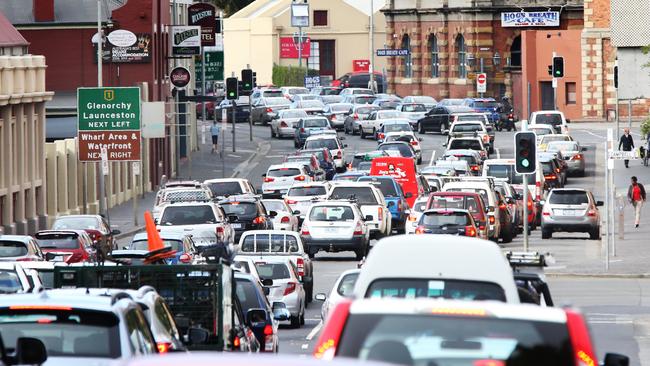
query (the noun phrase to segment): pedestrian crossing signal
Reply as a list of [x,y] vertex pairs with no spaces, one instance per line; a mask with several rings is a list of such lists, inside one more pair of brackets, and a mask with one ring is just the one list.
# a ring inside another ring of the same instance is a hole
[[234,77],[231,77],[226,79],[226,99],[230,100],[234,100],[238,99],[238,79]]

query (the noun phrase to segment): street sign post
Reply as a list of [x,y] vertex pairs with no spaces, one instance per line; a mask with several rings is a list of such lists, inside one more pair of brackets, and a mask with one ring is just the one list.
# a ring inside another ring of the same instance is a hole
[[376,55],[379,56],[407,56],[411,53],[409,49],[377,49],[376,51]]
[[487,80],[487,74],[485,73],[481,73],[477,74],[476,82],[477,90],[478,93],[484,93],[486,92]]

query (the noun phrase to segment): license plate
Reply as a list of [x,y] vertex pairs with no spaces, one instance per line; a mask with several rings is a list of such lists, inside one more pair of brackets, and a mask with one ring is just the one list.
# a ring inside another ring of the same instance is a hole
[[566,209],[562,211],[562,215],[567,216],[574,216],[576,215],[576,211],[574,210],[568,210]]
[[337,233],[338,231],[338,229],[336,228],[326,228],[325,232],[326,231],[328,233]]
[[243,224],[239,223],[232,223],[231,225],[233,229],[239,229],[243,228]]

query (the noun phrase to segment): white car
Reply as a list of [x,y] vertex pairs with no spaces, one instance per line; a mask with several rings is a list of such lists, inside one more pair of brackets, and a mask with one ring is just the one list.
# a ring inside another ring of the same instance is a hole
[[157,228],[161,230],[180,231],[191,235],[197,246],[202,246],[216,244],[214,241],[216,237],[217,242],[229,245],[234,245],[235,233],[226,216],[222,208],[217,204],[210,202],[184,202],[182,203],[171,203],[164,206],[160,214],[160,218],[157,223]]
[[359,207],[370,230],[372,237],[378,238],[390,235],[392,230],[392,217],[383,194],[376,186],[369,182],[333,182],[332,187],[327,196],[327,200],[352,200],[356,202]]
[[290,259],[284,256],[276,256],[268,255],[254,260],[255,269],[264,287],[270,289],[267,297],[270,303],[279,302],[284,303],[291,314],[290,321],[293,327],[298,328],[305,323],[305,319],[306,297],[304,288],[298,275],[296,267]]
[[300,119],[308,117],[307,111],[300,109],[286,109],[278,111],[277,117],[273,119],[270,124],[271,132],[271,136],[280,138],[285,137],[294,137],[295,133],[295,128]]
[[402,99],[402,103],[415,103],[422,104],[429,110],[433,109],[438,103],[437,102],[433,97],[427,96],[407,96]]
[[353,294],[354,286],[359,275],[361,269],[353,269],[345,271],[339,276],[329,294],[328,296],[323,293],[316,294],[316,300],[323,301],[321,308],[321,320],[326,321],[331,311],[343,300],[351,298]]
[[220,200],[234,195],[255,195],[256,193],[255,189],[248,179],[240,178],[222,178],[218,179],[209,179],[204,181],[203,184],[207,186],[211,190],[214,197]]
[[474,137],[479,136],[482,140],[483,144],[487,146],[490,153],[494,152],[494,147],[491,142],[490,137],[486,128],[483,122],[479,121],[456,121],[452,123],[450,129],[449,136],[456,137]]
[[345,88],[338,94],[342,96],[349,95],[374,95],[374,93],[371,89],[365,88]]
[[424,197],[418,197],[414,203],[413,207],[411,209],[406,221],[405,230],[405,234],[414,234],[419,222],[420,218],[422,214],[426,209],[427,203],[429,198],[426,196]]
[[540,141],[543,136],[548,135],[552,135],[556,134],[555,129],[550,125],[546,125],[540,124],[542,125],[538,125],[528,126],[528,127],[527,131],[536,133],[536,141],[538,145]]
[[296,86],[286,86],[280,88],[282,95],[286,98],[290,100],[293,100],[293,96],[299,94],[309,94],[309,90],[307,88]]
[[293,214],[293,210],[289,206],[283,199],[265,199],[261,201],[267,211],[275,211],[277,214],[272,220],[274,230],[298,231],[299,227],[299,220],[297,215]]
[[394,119],[403,118],[402,113],[398,111],[394,110],[377,110],[379,111],[374,111],[366,118],[360,121],[360,134],[362,139],[369,135],[376,140],[377,137],[377,133],[385,121]]
[[344,149],[348,146],[340,141],[343,137],[340,138],[335,134],[325,134],[313,135],[307,138],[303,147],[304,150],[326,148],[329,150],[333,158],[337,171],[343,171],[345,168],[345,161],[344,159],[345,153]]
[[346,201],[326,201],[313,204],[301,227],[301,238],[307,249],[309,257],[313,257],[320,250],[330,252],[353,251],[357,260],[361,260],[369,251],[370,231],[361,211],[356,203],[345,200]]
[[549,125],[553,127],[557,133],[564,134],[568,134],[569,132],[568,124],[571,120],[566,119],[563,112],[554,110],[544,110],[540,111],[532,112],[528,121],[529,126],[542,125]]
[[285,163],[281,164],[271,165],[263,176],[262,193],[265,198],[281,198],[289,189],[294,183],[303,182],[308,182],[312,180],[303,163]]
[[403,103],[397,106],[396,110],[401,112],[403,117],[407,118],[412,127],[415,127],[420,119],[424,118],[426,114],[431,109],[427,109],[425,105],[420,103]]
[[9,262],[0,263],[0,277],[2,280],[0,283],[0,293],[5,294],[25,292],[29,292],[33,287],[30,283],[28,276],[29,276],[20,264]]
[[288,204],[294,214],[298,216],[301,221],[305,216],[309,210],[309,208],[314,202],[326,199],[331,186],[329,182],[311,182],[309,183],[302,183],[294,184],[288,191],[284,197],[285,202]]
[[415,152],[417,164],[422,164],[422,157],[421,138],[417,137],[414,132],[410,131],[401,131],[399,132],[389,132],[384,134],[383,142],[403,141],[409,143]]
[[555,142],[559,141],[566,142],[570,142],[574,141],[572,137],[568,135],[562,134],[555,134],[551,135],[546,135],[541,137],[537,142],[538,152],[546,151],[547,147],[550,142]]
[[444,145],[448,150],[469,149],[473,150],[478,151],[483,159],[489,157],[489,150],[487,146],[483,143],[483,139],[479,137],[451,137],[448,142]]
[[163,207],[169,203],[188,202],[194,202],[198,201],[205,202],[213,200],[212,190],[204,186],[199,188],[185,188],[187,187],[171,188],[165,189],[156,204],[152,210],[152,215],[153,219],[158,219]]
[[467,180],[446,183],[441,190],[444,192],[472,192],[480,194],[488,210],[487,214],[488,220],[488,238],[496,243],[501,235],[500,214],[496,194],[494,190],[487,181]]
[[[522,175],[516,174],[514,164],[515,166],[515,159],[489,159],[484,161],[482,175],[486,177],[492,177],[504,179],[510,184],[518,185],[523,184]],[[546,184],[541,163],[537,159],[537,169],[532,180],[529,176],[528,185],[529,191],[534,193],[533,200],[538,201],[543,197],[544,191]]]

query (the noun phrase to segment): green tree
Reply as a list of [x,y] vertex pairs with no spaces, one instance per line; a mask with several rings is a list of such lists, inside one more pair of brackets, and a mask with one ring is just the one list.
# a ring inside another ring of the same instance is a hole
[[212,0],[213,3],[218,9],[222,9],[227,17],[235,13],[243,8],[253,2],[253,0]]

